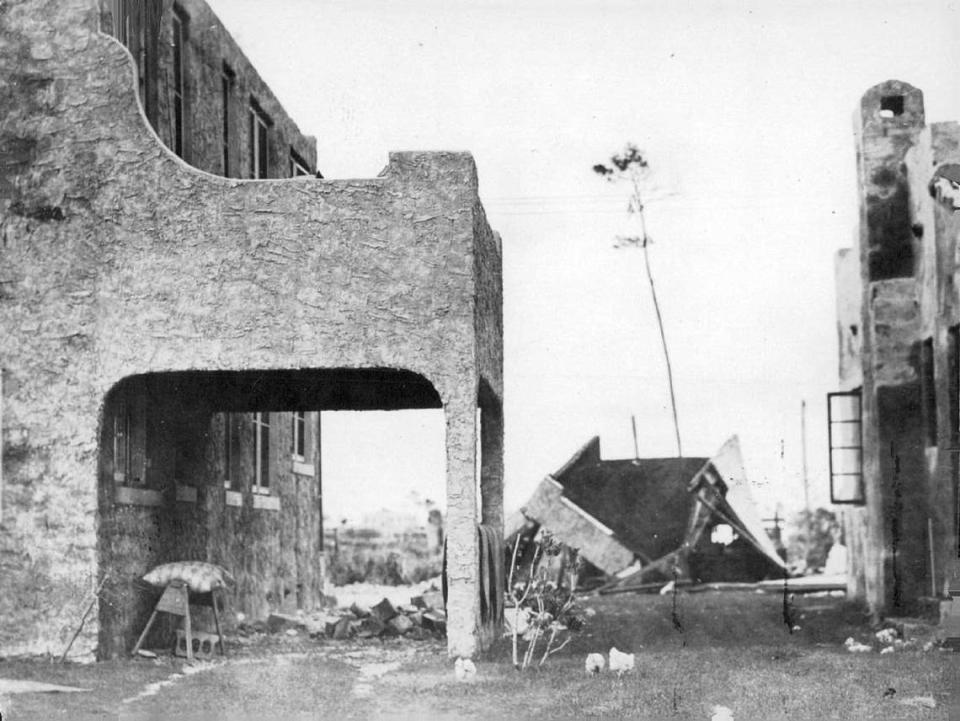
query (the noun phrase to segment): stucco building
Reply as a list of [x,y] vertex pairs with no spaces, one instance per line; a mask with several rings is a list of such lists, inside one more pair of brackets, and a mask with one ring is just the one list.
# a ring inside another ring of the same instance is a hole
[[153,599],[135,580],[152,566],[167,560],[207,560],[225,566],[238,580],[229,602],[255,617],[271,610],[312,607],[319,591],[322,547],[319,411],[442,407],[447,423],[448,650],[470,656],[495,633],[498,619],[482,616],[478,524],[502,531],[502,298],[500,241],[486,223],[472,157],[463,153],[394,153],[376,179],[333,181],[317,179],[315,142],[300,132],[203,2],[156,3],[19,0],[0,12],[0,58],[11,71],[0,78],[0,351],[3,459],[0,481],[0,587],[11,590],[0,598],[0,655],[62,649],[92,588],[107,578],[98,612],[78,648],[97,646],[101,658],[129,650]]
[[858,245],[851,250],[839,251],[836,264],[841,391],[828,399],[831,449],[831,490],[834,502],[845,504],[844,527],[849,553],[849,595],[866,601],[875,614],[915,612],[926,599],[942,595],[957,570],[960,464],[960,303],[958,296],[960,217],[955,212],[953,180],[960,158],[960,126],[955,122],[925,123],[922,91],[902,81],[889,80],[866,91],[855,116],[860,212]]

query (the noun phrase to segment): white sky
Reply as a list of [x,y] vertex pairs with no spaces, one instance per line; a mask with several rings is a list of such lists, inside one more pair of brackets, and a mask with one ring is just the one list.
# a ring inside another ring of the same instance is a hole
[[[852,115],[865,89],[892,77],[924,90],[928,121],[960,119],[960,30],[958,2],[605,2],[441,0],[431,1],[210,0],[211,5],[304,132],[317,135],[319,167],[327,178],[373,176],[384,167],[389,150],[470,149],[478,163],[482,200],[504,246],[506,474],[508,508],[522,504],[545,473],[556,470],[589,437],[600,434],[604,458],[632,457],[630,414],[637,414],[643,456],[670,456],[675,452],[662,354],[639,251],[613,250],[613,237],[626,231],[625,188],[605,184],[590,169],[631,140],[647,151],[669,196],[647,206],[653,263],[674,369],[685,455],[710,455],[733,433],[739,434],[748,469],[765,512],[779,500],[788,510],[802,506],[800,408],[806,398],[809,478],[814,503],[828,502],[825,395],[838,384],[832,255],[852,242],[857,213]],[[416,479],[442,473],[433,463],[391,462],[390,431],[384,430],[385,444],[377,446],[383,470],[360,475],[345,435],[342,459],[328,443],[324,472],[327,509],[354,498],[358,476],[386,502]],[[429,449],[443,444],[434,424],[419,423]]]

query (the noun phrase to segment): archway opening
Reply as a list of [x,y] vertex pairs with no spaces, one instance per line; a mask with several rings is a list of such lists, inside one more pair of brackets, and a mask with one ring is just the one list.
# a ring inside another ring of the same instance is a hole
[[[326,549],[323,524],[323,417],[327,412],[426,410],[442,414],[440,396],[426,378],[408,371],[392,369],[312,369],[248,371],[181,371],[130,376],[117,383],[105,396],[102,412],[99,455],[99,559],[109,603],[100,604],[99,656],[115,657],[132,647],[158,596],[139,579],[154,566],[174,561],[206,561],[224,567],[236,581],[227,596],[227,623],[239,613],[253,620],[271,613],[313,609],[321,602]],[[157,641],[165,646],[172,629],[158,626]]]

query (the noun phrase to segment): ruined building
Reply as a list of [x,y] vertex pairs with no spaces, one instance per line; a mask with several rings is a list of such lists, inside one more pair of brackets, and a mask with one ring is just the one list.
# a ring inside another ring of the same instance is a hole
[[925,123],[922,91],[894,79],[867,90],[855,118],[860,208],[859,245],[838,253],[837,267],[840,392],[828,397],[831,453],[831,493],[833,502],[845,504],[844,527],[849,553],[849,595],[866,601],[875,614],[919,611],[925,598],[940,596],[957,570],[960,499],[960,302],[958,291],[960,215],[955,214],[957,172],[960,168],[960,126],[955,122]]
[[98,582],[106,578],[96,614],[75,649],[93,648],[104,658],[129,651],[156,597],[137,579],[153,566],[169,560],[205,560],[225,566],[237,580],[227,604],[255,618],[274,610],[310,609],[318,600],[322,571],[320,411],[442,407],[447,422],[448,649],[455,655],[472,655],[495,633],[497,620],[482,614],[478,524],[502,531],[502,298],[500,241],[485,221],[473,159],[464,153],[394,153],[379,177],[333,182],[317,178],[315,142],[298,129],[202,0],[154,3],[86,0],[18,1],[0,11],[0,106],[0,425],[3,431],[0,497],[0,655],[61,650]]

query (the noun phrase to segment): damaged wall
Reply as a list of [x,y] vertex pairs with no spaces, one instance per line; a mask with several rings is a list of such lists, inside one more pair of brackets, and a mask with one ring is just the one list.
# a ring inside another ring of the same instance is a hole
[[[855,119],[860,196],[860,278],[856,281],[838,271],[838,297],[847,298],[854,281],[861,294],[862,340],[858,358],[862,379],[863,471],[866,489],[865,506],[844,512],[850,569],[849,595],[866,600],[875,614],[916,611],[923,598],[939,594],[956,558],[957,455],[946,452],[960,436],[957,345],[957,230],[951,209],[937,202],[927,187],[937,166],[957,158],[957,124],[925,125],[922,92],[906,83],[892,79],[866,91]],[[855,388],[857,373],[850,362],[856,350],[852,343],[848,349],[841,329],[841,387]],[[838,323],[849,325],[847,306],[838,301]]]
[[[60,649],[65,638],[64,619],[73,619],[99,574],[97,555],[98,494],[110,491],[98,482],[98,443],[106,393],[125,377],[178,370],[389,368],[413,370],[436,389],[447,417],[450,590],[448,643],[451,654],[471,655],[478,649],[475,445],[479,357],[485,357],[490,387],[502,390],[502,354],[497,326],[477,336],[476,297],[499,298],[500,287],[478,288],[491,274],[476,272],[477,260],[494,252],[478,213],[476,168],[466,153],[396,153],[378,178],[346,181],[238,181],[210,176],[189,167],[162,145],[147,126],[139,104],[131,57],[116,41],[99,33],[99,10],[94,0],[65,0],[53,8],[39,0],[21,0],[0,13],[0,58],[17,72],[0,77],[0,148],[5,160],[0,177],[0,328],[0,356],[3,360],[4,515],[0,527],[0,586],[26,590],[0,600],[2,654]],[[499,268],[499,257],[481,261],[489,268]]]

